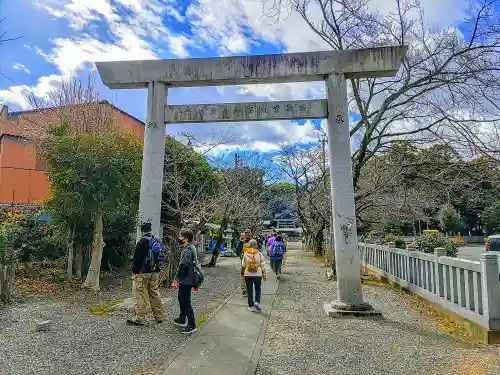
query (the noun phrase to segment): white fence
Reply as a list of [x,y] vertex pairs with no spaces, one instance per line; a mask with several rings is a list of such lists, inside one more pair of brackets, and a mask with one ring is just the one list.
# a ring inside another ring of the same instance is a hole
[[446,256],[446,250],[442,248],[436,248],[434,254],[428,254],[416,251],[398,249],[393,247],[363,243],[359,243],[363,266],[436,304],[489,330],[500,331],[500,295],[499,266],[498,257],[493,254],[483,253],[480,262],[459,259]]

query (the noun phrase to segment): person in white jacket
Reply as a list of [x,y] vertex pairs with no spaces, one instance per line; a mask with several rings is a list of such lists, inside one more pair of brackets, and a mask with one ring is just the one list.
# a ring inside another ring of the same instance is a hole
[[[256,240],[251,239],[247,251],[243,254],[241,266],[241,273],[245,280],[247,290],[248,304],[248,310],[252,312],[258,312],[262,310],[260,305],[261,297],[261,289],[262,279],[265,279],[266,275],[265,266],[265,257],[258,251],[258,244]],[[255,301],[253,294],[254,286],[255,288]]]

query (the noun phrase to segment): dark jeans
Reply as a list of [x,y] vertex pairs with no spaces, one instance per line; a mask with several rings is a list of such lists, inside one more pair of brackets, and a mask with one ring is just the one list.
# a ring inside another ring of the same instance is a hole
[[282,271],[282,267],[283,259],[271,259],[271,267],[274,272],[278,275],[281,275]]
[[194,312],[192,307],[191,298],[192,286],[187,285],[183,284],[179,284],[178,294],[178,298],[180,310],[179,320],[185,321],[187,316],[188,326],[196,326]]
[[254,306],[253,291],[255,285],[255,302],[259,303],[260,305],[261,297],[261,285],[262,277],[260,276],[245,276],[245,281],[247,289],[248,305],[250,307]]

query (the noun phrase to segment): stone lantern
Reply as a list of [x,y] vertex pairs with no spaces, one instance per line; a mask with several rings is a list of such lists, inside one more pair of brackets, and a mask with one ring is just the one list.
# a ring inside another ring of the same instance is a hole
[[225,247],[224,256],[235,256],[236,254],[233,249],[232,246],[233,230],[229,225],[228,228],[224,231],[223,236],[223,244],[225,244]]

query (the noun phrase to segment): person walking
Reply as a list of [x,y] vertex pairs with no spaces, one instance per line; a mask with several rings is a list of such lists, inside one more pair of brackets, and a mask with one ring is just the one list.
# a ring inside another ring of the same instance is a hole
[[[248,249],[250,240],[251,240],[249,231],[246,231],[240,235],[240,242],[238,243],[237,250],[237,256],[238,254],[240,258],[240,262],[242,260],[245,253]],[[240,284],[240,288],[242,292],[243,297],[247,296],[247,291],[246,284],[244,278],[243,276]]]
[[132,268],[132,276],[134,292],[134,302],[135,318],[126,320],[129,325],[143,326],[145,324],[146,306],[146,301],[149,299],[154,319],[158,323],[163,323],[164,311],[159,290],[159,278],[160,264],[158,260],[152,259],[151,249],[156,248],[156,244],[161,244],[158,238],[152,235],[152,224],[148,222],[141,225],[141,231],[142,235],[141,239],[137,242],[134,254]]
[[[258,250],[258,245],[256,240],[253,239],[249,241],[249,247],[243,256],[241,266],[241,273],[245,280],[248,302],[248,310],[252,312],[259,312],[262,310],[260,305],[261,299],[261,289],[262,279],[265,279],[266,275],[265,266],[265,258]],[[255,300],[253,293],[255,287]]]
[[273,232],[272,236],[269,238],[266,244],[266,251],[268,258],[270,255],[270,250],[272,246],[276,240],[276,236],[277,236],[276,232]]
[[286,251],[286,245],[284,244],[282,236],[277,235],[274,244],[271,246],[270,251],[271,267],[277,276],[277,280],[279,280],[281,276],[282,272],[282,266],[284,255]]
[[174,325],[178,326],[183,328],[182,334],[192,334],[198,330],[196,325],[194,311],[192,305],[191,297],[194,286],[194,274],[192,271],[194,264],[197,264],[197,254],[196,249],[192,242],[195,234],[189,229],[185,228],[180,231],[178,239],[178,243],[183,247],[181,254],[179,263],[174,282],[172,284],[172,288],[178,288],[178,298],[180,313],[178,318],[174,319]]

